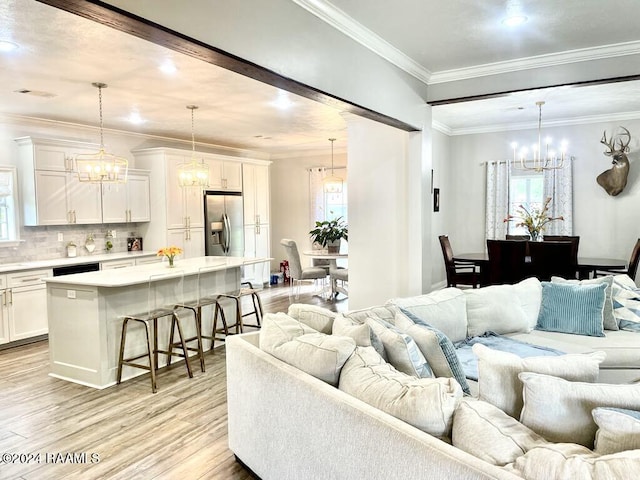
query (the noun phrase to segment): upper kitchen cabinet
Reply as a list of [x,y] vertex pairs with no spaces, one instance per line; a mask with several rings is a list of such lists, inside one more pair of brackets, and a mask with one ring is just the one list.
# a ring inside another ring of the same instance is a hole
[[269,169],[268,165],[261,165],[244,163],[243,166],[243,177],[244,187],[243,191],[244,199],[244,225],[269,224],[269,205],[270,201],[269,182]]
[[102,219],[103,223],[115,223],[150,222],[150,172],[146,171],[129,169],[127,177],[127,182],[124,184],[102,185]]
[[243,186],[242,173],[242,164],[236,161],[225,161],[216,159],[216,156],[212,156],[205,160],[209,166],[209,189],[235,191],[242,191]]

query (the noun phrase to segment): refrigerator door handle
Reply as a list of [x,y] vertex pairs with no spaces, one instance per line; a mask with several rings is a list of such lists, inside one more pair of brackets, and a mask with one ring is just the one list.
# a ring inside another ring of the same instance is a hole
[[228,253],[230,249],[230,238],[231,228],[229,218],[228,216],[225,212],[223,215],[224,226],[223,237],[223,249],[224,253]]

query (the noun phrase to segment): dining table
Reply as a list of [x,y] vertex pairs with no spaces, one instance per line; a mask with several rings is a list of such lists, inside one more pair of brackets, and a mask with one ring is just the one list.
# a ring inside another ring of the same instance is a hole
[[[314,259],[319,259],[328,260],[330,269],[338,269],[337,261],[343,259],[348,259],[348,253],[330,253],[326,250],[316,249],[318,250],[312,250],[304,251],[303,254],[308,257]],[[335,298],[339,293],[343,293],[347,297],[349,292],[343,286],[339,286],[336,279],[331,279],[331,298]]]
[[[587,279],[597,271],[604,270],[623,270],[627,268],[627,260],[599,257],[584,257],[578,256],[577,261],[578,277],[581,279]],[[487,271],[489,257],[487,252],[474,252],[470,253],[454,254],[454,261],[467,263],[479,266],[481,278],[483,270]],[[525,257],[525,261],[530,260],[530,257]]]

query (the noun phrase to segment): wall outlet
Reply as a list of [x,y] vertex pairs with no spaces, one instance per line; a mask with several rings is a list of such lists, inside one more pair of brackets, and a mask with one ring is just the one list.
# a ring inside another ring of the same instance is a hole
[[61,242],[65,239],[63,239],[63,234],[64,233],[60,232],[58,234],[58,241]]

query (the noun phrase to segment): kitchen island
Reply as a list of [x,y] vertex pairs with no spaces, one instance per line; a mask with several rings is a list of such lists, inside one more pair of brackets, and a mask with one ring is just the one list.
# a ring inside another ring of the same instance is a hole
[[[166,262],[131,267],[46,278],[47,290],[47,309],[49,326],[50,376],[100,389],[115,385],[122,319],[126,315],[147,311],[156,306],[197,300],[199,295],[232,292],[239,288],[243,266],[266,262],[270,259],[235,257],[221,257],[207,256],[176,261],[176,268],[169,268]],[[145,335],[141,332],[128,331],[126,349],[126,355],[143,353],[145,346]],[[159,322],[158,335],[162,342],[169,339],[170,318]],[[212,311],[203,309],[203,332],[211,331],[212,326]],[[144,374],[141,370],[124,366],[123,380]],[[194,336],[195,330],[192,321],[185,325],[185,336]],[[160,356],[159,367],[166,365],[166,357]]]

